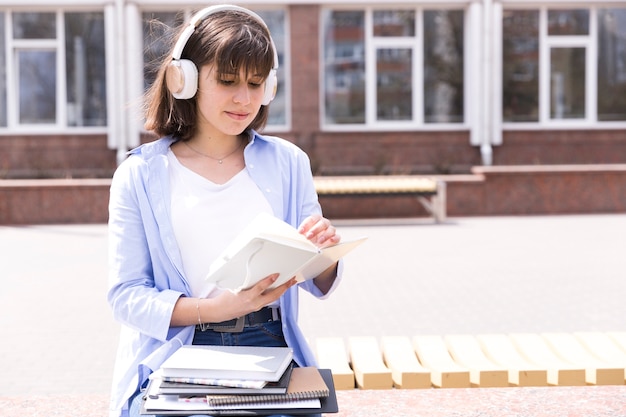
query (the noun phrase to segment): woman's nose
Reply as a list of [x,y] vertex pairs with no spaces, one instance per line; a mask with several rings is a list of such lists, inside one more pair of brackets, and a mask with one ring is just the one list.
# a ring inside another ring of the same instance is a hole
[[242,84],[236,91],[234,97],[234,101],[237,103],[244,104],[248,104],[250,101],[250,90],[248,85],[246,84]]

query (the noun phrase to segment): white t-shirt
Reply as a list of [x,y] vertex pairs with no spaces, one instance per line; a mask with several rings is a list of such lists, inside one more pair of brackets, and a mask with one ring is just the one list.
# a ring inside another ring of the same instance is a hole
[[260,212],[273,213],[270,205],[249,175],[247,170],[243,169],[225,184],[215,184],[182,165],[170,149],[168,154],[171,189],[171,215],[173,228],[181,253],[185,276],[190,286],[193,297],[205,297],[217,294],[220,290],[204,279],[213,260],[217,258],[244,227]]

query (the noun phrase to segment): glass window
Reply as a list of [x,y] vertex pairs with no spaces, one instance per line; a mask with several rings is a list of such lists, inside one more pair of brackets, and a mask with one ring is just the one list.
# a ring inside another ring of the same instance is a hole
[[18,12],[13,14],[13,37],[16,39],[56,39],[56,13]]
[[[12,27],[8,32],[4,30],[4,14],[0,14],[0,126],[10,128],[21,126],[53,125],[57,127],[88,126],[107,126],[105,40],[104,12],[9,12]],[[7,68],[6,56],[13,57],[11,67]],[[68,115],[65,119],[59,119],[59,115]],[[14,86],[9,92],[8,85]]]
[[65,17],[65,45],[67,88],[67,126],[106,126],[106,81],[104,17],[102,13],[67,13]]
[[324,40],[324,84],[325,122],[331,124],[344,124],[365,123],[365,13],[361,11],[330,11],[325,15],[323,32]]
[[5,127],[8,125],[7,102],[7,84],[6,61],[6,55],[5,24],[5,14],[0,11],[0,127]]
[[561,35],[589,35],[589,10],[548,10],[548,35],[552,36]]
[[377,120],[411,120],[413,115],[412,96],[412,49],[378,49],[377,54]]
[[503,100],[503,120],[514,122],[537,122],[539,118],[539,11],[519,10],[515,11],[507,10],[503,15]]
[[17,72],[19,79],[19,123],[24,124],[52,124],[56,122],[56,61],[57,55],[55,51],[31,50],[20,50],[17,54]]
[[[331,10],[325,12],[323,20],[324,50],[324,122],[329,125],[349,124],[380,125],[386,128],[393,122],[411,123],[417,127],[425,123],[464,123],[464,12],[460,10],[381,10],[351,11]],[[417,26],[419,21],[425,22],[422,30]]]
[[463,11],[424,11],[424,77],[423,81],[424,89],[424,119],[426,123],[462,123],[464,119],[464,44],[463,40],[464,36]]
[[597,103],[598,120],[605,121],[626,120],[626,9],[600,9],[598,13],[598,43],[598,56]]
[[380,11],[374,11],[373,18],[373,34],[377,37],[389,37],[393,36],[404,37],[408,36],[412,37],[415,36],[415,11],[409,11],[378,10]]
[[585,117],[585,85],[586,71],[585,58],[586,52],[585,48],[552,48],[550,56],[550,66],[551,70],[550,75],[550,117],[553,119],[570,119],[577,118],[581,119]]

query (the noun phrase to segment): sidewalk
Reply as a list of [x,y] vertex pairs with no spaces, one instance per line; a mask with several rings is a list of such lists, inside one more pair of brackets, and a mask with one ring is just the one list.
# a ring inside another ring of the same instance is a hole
[[[625,330],[626,258],[626,215],[590,215],[584,216],[468,218],[454,218],[439,226],[426,219],[335,222],[345,237],[367,235],[370,240],[346,258],[344,282],[332,297],[322,302],[303,294],[301,298],[301,324],[309,339],[328,336],[367,336],[437,334],[460,334],[560,331],[621,331]],[[60,395],[108,395],[119,326],[113,322],[105,297],[107,274],[106,225],[64,225],[56,226],[0,227],[0,260],[2,287],[0,294],[0,331],[4,339],[0,346],[0,397]]]

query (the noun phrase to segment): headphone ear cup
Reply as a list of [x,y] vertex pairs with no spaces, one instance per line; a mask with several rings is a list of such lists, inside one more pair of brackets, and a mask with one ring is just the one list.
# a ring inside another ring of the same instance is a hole
[[198,69],[192,61],[185,59],[180,60],[174,60],[168,67],[166,71],[166,84],[168,89],[176,99],[188,99],[193,97],[197,93],[198,75]]
[[277,88],[277,83],[278,85],[276,71],[277,70],[273,69],[270,72],[270,73],[265,82],[264,91],[264,95],[262,105],[269,105],[274,98],[276,94]]

